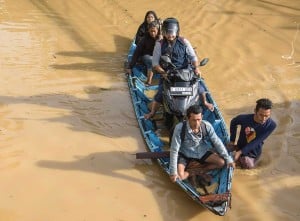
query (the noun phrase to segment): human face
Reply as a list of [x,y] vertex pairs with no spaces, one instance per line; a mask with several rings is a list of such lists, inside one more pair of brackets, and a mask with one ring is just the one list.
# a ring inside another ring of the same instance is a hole
[[191,113],[189,119],[188,117],[189,124],[192,130],[196,130],[200,128],[200,126],[202,119],[202,115],[201,113],[197,114],[195,114]]
[[154,15],[150,13],[150,14],[147,15],[146,19],[148,24],[151,22],[155,20],[155,19]]
[[259,108],[257,112],[255,109],[254,120],[254,121],[258,123],[263,124],[268,120],[266,119],[269,119],[271,115],[271,109],[267,109]]
[[155,27],[153,27],[149,29],[149,33],[152,38],[155,38],[156,37],[158,33],[158,29]]
[[163,32],[164,36],[167,40],[172,42],[173,41],[175,40],[179,30],[178,31],[178,27],[179,29],[178,24],[172,23],[170,24],[166,24],[166,27],[162,28],[164,29]]
[[166,33],[165,36],[166,39],[171,42],[175,40],[176,36],[176,32],[175,34],[173,33]]

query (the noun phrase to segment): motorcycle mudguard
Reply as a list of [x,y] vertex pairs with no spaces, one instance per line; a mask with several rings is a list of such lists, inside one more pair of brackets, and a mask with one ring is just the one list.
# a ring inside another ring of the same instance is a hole
[[[199,85],[198,81],[197,81],[193,83],[189,82],[180,82],[170,83],[164,83],[164,105],[165,111],[171,114],[173,114],[179,117],[185,116],[186,115],[186,111],[188,107],[198,102],[199,102],[199,98],[198,89]],[[191,96],[182,96],[184,95],[176,96],[172,96],[170,92],[170,87],[192,87],[193,92]]]

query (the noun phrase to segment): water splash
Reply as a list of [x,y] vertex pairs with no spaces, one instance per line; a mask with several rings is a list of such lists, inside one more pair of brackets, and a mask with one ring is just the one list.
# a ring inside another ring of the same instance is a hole
[[[290,55],[282,55],[282,58],[288,60],[292,60],[292,63],[288,65],[293,65],[295,64],[294,55],[295,48],[294,45],[297,39],[298,34],[299,30],[299,25],[300,25],[298,22],[297,24],[297,30],[295,34],[294,38],[291,43],[292,50],[291,51]],[[298,66],[295,67],[297,67],[300,66],[299,64]]]

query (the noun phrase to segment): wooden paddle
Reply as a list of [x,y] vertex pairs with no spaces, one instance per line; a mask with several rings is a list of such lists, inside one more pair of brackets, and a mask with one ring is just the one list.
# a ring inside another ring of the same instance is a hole
[[168,151],[162,151],[160,152],[142,152],[136,153],[136,159],[154,159],[166,157],[170,157],[170,152]]

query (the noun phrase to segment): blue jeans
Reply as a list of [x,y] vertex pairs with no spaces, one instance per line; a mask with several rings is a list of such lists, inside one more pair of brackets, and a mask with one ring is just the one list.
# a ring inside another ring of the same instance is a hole
[[145,65],[146,65],[147,71],[152,71],[152,56],[150,55],[144,55],[143,57],[142,55],[142,60]]

